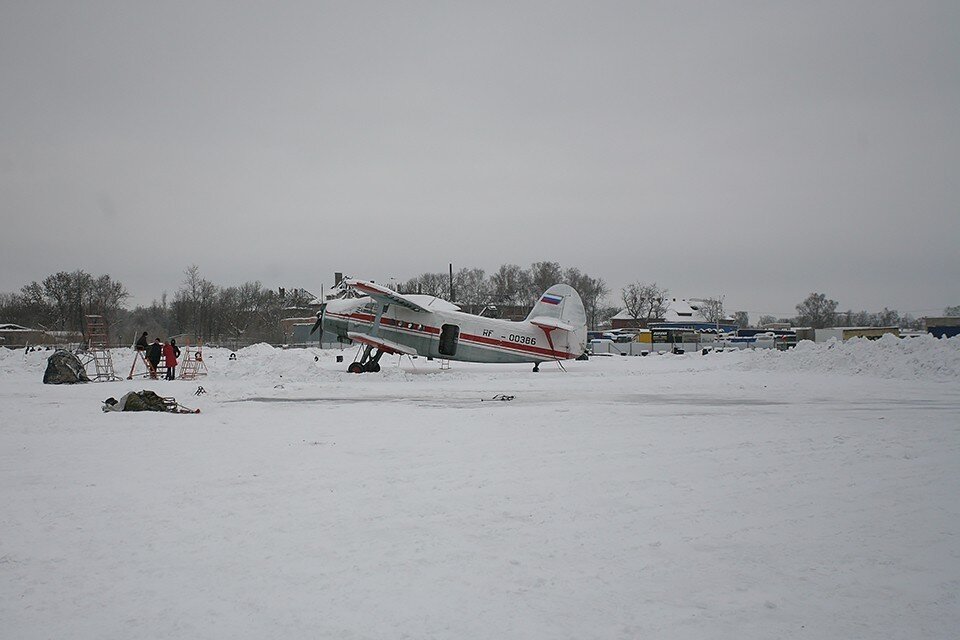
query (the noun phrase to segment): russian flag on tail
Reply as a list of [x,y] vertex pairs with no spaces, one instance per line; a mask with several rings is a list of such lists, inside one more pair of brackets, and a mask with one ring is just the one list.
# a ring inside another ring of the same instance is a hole
[[563,297],[548,294],[544,294],[540,300],[540,302],[547,303],[547,304],[556,305],[563,301]]

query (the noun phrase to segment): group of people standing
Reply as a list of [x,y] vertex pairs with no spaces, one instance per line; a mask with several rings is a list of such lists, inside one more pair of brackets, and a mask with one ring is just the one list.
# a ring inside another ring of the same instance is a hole
[[148,334],[145,330],[134,346],[137,351],[143,351],[150,370],[150,377],[156,380],[158,367],[162,358],[166,368],[166,380],[175,380],[175,369],[177,365],[177,360],[181,352],[173,337],[162,343],[158,336],[153,343],[148,343]]

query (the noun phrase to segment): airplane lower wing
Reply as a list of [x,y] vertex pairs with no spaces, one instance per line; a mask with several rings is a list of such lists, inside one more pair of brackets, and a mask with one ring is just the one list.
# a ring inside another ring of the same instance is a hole
[[353,341],[374,347],[387,354],[399,354],[412,356],[419,355],[415,349],[398,343],[374,336],[363,333],[353,332],[347,332],[347,337]]

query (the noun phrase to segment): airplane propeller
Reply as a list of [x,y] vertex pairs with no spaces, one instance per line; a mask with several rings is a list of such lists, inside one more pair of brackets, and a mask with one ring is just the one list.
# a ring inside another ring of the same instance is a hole
[[317,314],[317,320],[310,332],[310,335],[313,335],[317,330],[317,329],[322,327],[323,318],[324,316],[327,303],[322,303],[320,306],[320,310]]

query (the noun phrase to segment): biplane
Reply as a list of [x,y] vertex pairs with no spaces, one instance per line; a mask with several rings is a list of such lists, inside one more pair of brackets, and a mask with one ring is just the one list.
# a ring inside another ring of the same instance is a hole
[[581,298],[573,288],[565,284],[556,284],[541,295],[525,320],[513,321],[464,313],[457,305],[437,297],[419,294],[402,294],[374,282],[346,278],[343,287],[354,292],[360,297],[330,300],[322,305],[311,333],[321,329],[334,335],[342,342],[358,343],[365,346],[348,368],[353,373],[380,371],[380,359],[386,353],[457,361],[491,363],[534,363],[533,372],[539,371],[539,363],[579,358],[586,350],[586,316]]

